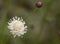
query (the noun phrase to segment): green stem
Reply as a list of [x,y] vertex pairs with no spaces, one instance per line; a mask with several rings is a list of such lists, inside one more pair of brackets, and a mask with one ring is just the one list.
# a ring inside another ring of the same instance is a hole
[[40,31],[38,35],[38,40],[40,43],[39,38],[40,38],[44,27],[44,22],[45,24],[46,18],[47,16],[51,6],[53,2],[50,1],[47,6],[46,9],[46,11],[42,17],[40,23]]
[[2,23],[0,27],[2,35],[4,35],[4,33],[6,26],[7,14],[8,13],[11,2],[11,0],[8,0],[5,6],[3,7],[5,7],[4,10],[3,14],[4,12],[2,19]]
[[35,8],[32,12],[25,17],[25,20],[28,21],[29,19],[28,18],[39,10],[39,8]]

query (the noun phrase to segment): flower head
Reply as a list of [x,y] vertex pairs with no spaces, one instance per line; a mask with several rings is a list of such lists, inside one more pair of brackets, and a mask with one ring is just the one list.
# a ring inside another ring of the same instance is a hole
[[19,36],[20,36],[24,35],[27,31],[27,26],[25,26],[25,20],[24,22],[21,16],[21,18],[16,16],[11,19],[10,20],[8,23],[8,28],[14,37]]

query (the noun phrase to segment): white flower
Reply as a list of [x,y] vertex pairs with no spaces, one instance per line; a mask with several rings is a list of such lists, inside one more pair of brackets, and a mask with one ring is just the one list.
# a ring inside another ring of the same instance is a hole
[[21,18],[16,16],[11,19],[10,20],[8,23],[8,28],[14,37],[19,36],[20,36],[24,35],[27,31],[27,26],[25,26],[25,20],[24,22],[21,16]]

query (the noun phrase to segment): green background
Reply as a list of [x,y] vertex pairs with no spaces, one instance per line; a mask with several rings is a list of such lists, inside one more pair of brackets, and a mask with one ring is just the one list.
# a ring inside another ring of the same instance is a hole
[[[42,7],[38,8],[37,8],[35,4],[39,1],[37,0],[0,0],[0,44],[60,44],[60,32],[59,34],[60,30],[60,0],[39,0],[43,3]],[[26,21],[26,25],[28,26],[28,31],[23,37],[22,39],[22,37],[18,37],[18,36],[15,38],[13,37],[9,31],[8,27],[7,29],[9,19],[10,19],[15,16],[21,17],[25,20],[23,21]]]

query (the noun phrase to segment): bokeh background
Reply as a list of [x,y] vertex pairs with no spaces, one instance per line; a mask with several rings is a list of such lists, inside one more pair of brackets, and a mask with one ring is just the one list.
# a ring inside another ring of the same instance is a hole
[[[42,7],[38,8],[38,6],[37,8],[35,4],[39,1],[37,0],[0,0],[0,44],[60,44],[60,0],[38,0],[41,1],[43,3]],[[9,31],[8,27],[7,29],[8,24],[7,24],[10,18],[11,20],[12,16],[13,18],[14,16],[23,17],[24,21],[26,21],[26,25],[28,26],[28,31],[23,37],[22,39],[22,37],[18,37],[14,38]]]

